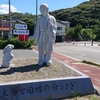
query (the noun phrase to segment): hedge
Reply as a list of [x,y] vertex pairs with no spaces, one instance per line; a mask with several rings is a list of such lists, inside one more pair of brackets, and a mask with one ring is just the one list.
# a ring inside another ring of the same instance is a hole
[[14,49],[27,49],[25,48],[29,49],[33,46],[34,40],[32,39],[27,40],[29,41],[19,41],[18,38],[6,39],[8,38],[0,38],[0,49],[3,49],[6,45],[10,44],[14,45]]

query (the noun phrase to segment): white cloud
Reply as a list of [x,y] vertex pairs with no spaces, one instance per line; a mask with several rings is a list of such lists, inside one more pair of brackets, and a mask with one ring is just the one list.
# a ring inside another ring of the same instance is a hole
[[[0,7],[0,14],[8,14],[9,12],[9,5],[7,4],[1,4]],[[12,12],[20,12],[16,9],[18,8],[13,7],[15,6],[10,5],[11,11]]]

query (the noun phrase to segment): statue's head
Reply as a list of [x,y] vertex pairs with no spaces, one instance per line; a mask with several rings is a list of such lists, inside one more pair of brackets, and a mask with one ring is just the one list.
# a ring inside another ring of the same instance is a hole
[[3,53],[4,54],[7,52],[12,52],[12,51],[14,47],[14,45],[10,44],[9,44],[4,48]]
[[49,6],[46,4],[44,3],[40,5],[40,11],[43,16],[44,16],[48,15],[49,11]]

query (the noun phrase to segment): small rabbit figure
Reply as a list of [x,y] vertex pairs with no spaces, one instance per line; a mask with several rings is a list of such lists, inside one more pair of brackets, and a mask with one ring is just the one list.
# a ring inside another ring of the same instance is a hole
[[2,63],[2,67],[10,67],[11,63],[11,58],[12,60],[14,56],[12,52],[13,52],[14,45],[10,44],[9,44],[4,48],[3,52],[4,56],[3,57]]

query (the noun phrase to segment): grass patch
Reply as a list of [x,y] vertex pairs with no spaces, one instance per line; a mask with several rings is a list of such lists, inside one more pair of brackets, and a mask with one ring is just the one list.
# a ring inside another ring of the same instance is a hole
[[96,66],[100,67],[100,65],[89,61],[83,60],[82,63],[84,63]]

